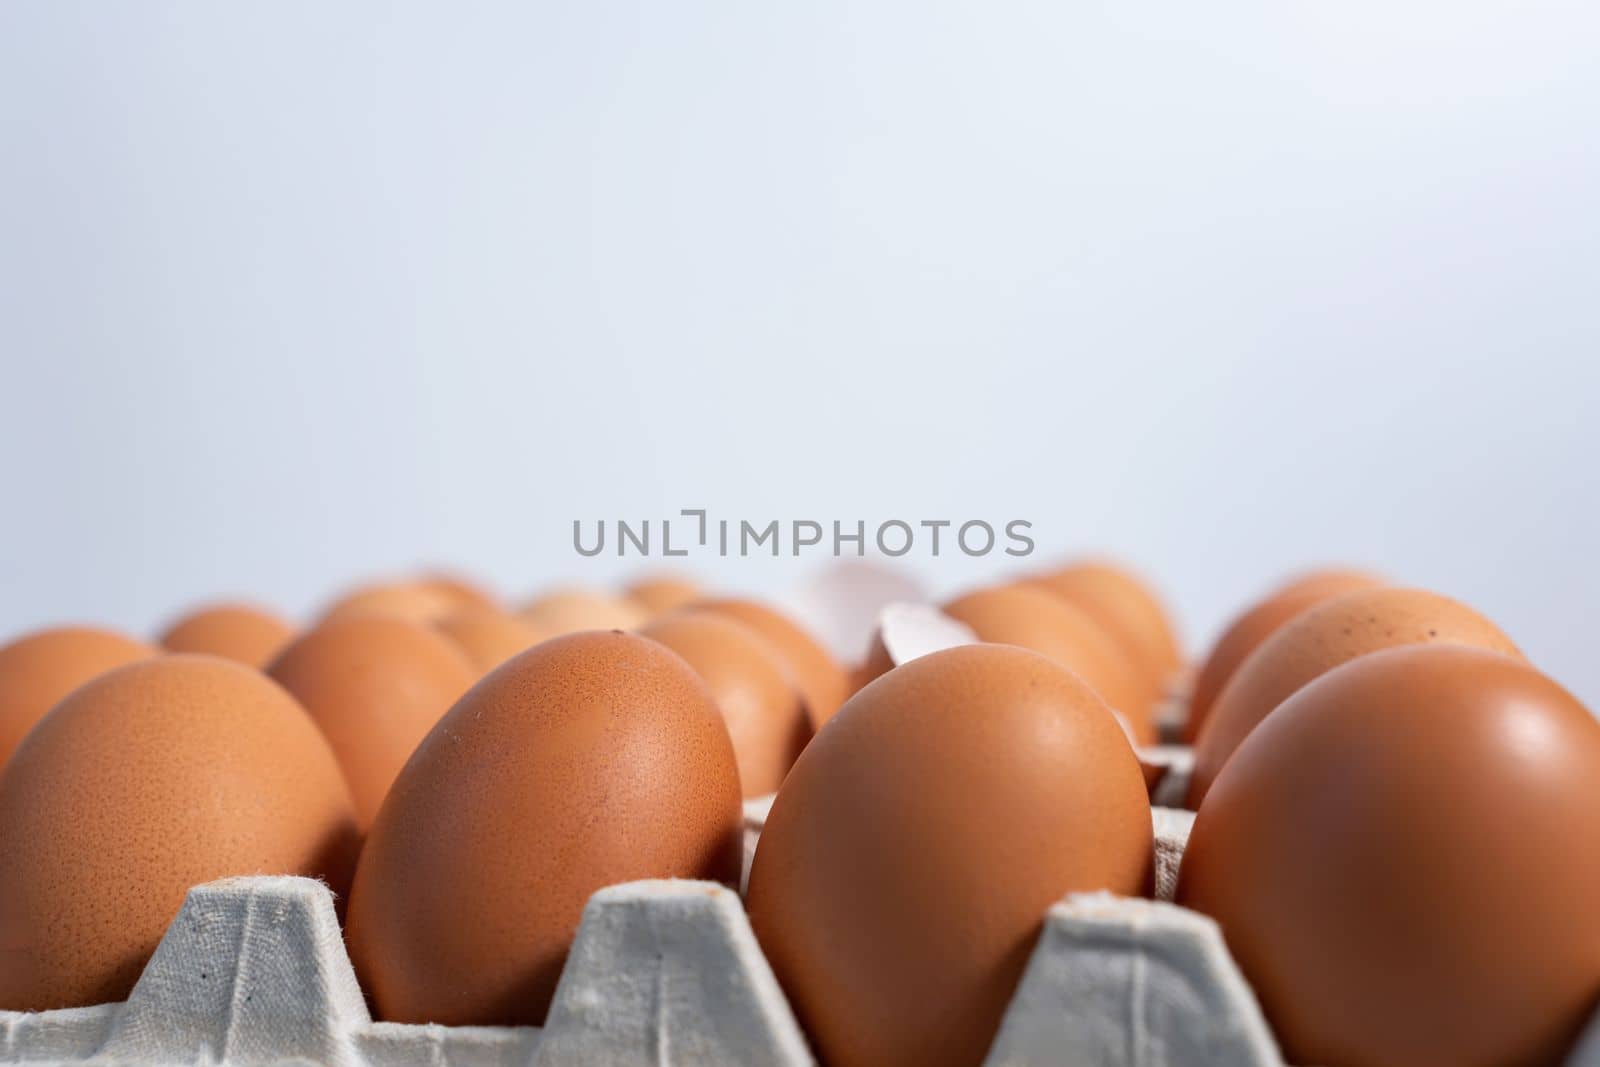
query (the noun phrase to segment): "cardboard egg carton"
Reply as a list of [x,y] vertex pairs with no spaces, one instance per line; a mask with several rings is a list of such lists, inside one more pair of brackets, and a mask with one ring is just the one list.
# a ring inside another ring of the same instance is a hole
[[544,1027],[451,1027],[373,1022],[343,944],[330,891],[317,881],[293,877],[251,877],[223,880],[193,889],[129,997],[124,1003],[30,1014],[0,1012],[0,1058],[7,1062],[138,1064],[210,1063],[242,1065],[305,1062],[341,1067],[419,1065],[486,1067],[571,1064],[752,1063],[795,1065],[812,1063],[803,1037],[749,929],[738,895],[718,884],[687,881],[644,881],[609,887],[591,898]]
[[[722,885],[690,881],[643,881],[608,887],[590,898],[544,1027],[450,1027],[373,1022],[343,944],[331,893],[317,881],[292,877],[245,877],[193,888],[126,1003],[27,1014],[0,1011],[0,1062],[26,1063],[247,1065],[298,1062],[350,1067],[561,1067],[565,1065],[762,1064],[793,1067],[815,1063],[801,1029],[757,944],[738,896]],[[1171,903],[1193,813],[1155,808],[1155,900],[1125,899],[1101,893],[1072,895],[1048,910],[1040,938],[987,1057],[986,1067],[1065,1064],[1118,1067],[1284,1067],[1269,1028],[1213,921]],[[1569,1067],[1600,1067],[1600,1025],[1595,1025],[1569,1060]],[[768,805],[747,805],[747,831],[758,835]]]

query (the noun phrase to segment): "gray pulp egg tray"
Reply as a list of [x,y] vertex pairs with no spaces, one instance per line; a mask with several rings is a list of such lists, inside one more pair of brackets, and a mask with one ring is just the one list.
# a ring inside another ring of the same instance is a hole
[[[738,894],[717,884],[691,881],[639,881],[605,888],[589,900],[544,1027],[451,1027],[373,1022],[345,951],[330,892],[316,880],[247,876],[193,888],[126,1002],[29,1014],[0,1011],[0,1061],[106,1064],[254,1064],[306,1062],[340,1067],[639,1064],[770,1064],[796,1067],[814,1062],[805,1038],[752,933]],[[1048,911],[1042,934],[991,1048],[985,1066],[1062,1064],[1104,1067],[1283,1067],[1277,1048],[1253,994],[1227,952],[1215,922],[1170,903],[1193,814],[1162,806],[1155,807],[1156,900],[1124,899],[1101,893],[1069,896]],[[1569,1061],[1569,1067],[1600,1067],[1600,1025],[1597,1020]],[[769,805],[769,798],[746,805],[746,869]],[[1181,791],[1186,775],[1180,762],[1157,787],[1157,802]]]

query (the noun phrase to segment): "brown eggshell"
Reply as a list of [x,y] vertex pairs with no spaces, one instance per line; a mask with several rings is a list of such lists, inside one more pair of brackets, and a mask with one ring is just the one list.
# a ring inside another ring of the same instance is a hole
[[580,589],[563,589],[547,593],[530,601],[520,612],[522,618],[544,632],[555,635],[591,630],[633,630],[647,621],[648,613],[643,607],[628,599],[599,591]]
[[814,729],[818,729],[833,715],[849,693],[850,681],[847,672],[826,649],[800,626],[775,610],[752,601],[730,598],[702,600],[696,606],[730,617],[752,628],[772,645],[787,664],[793,681],[805,701]]
[[1140,767],[1147,793],[1153,795],[1158,787],[1171,771],[1170,765],[1158,763],[1141,754],[1139,757]]
[[[936,606],[911,602],[896,603],[880,608],[877,617],[877,627],[871,638],[866,656],[849,671],[851,695],[899,664],[929,653],[963,645],[977,643],[980,639],[971,627],[949,616]],[[1051,597],[1051,603],[1060,603],[1059,599]]]
[[428,625],[463,607],[457,594],[428,581],[406,581],[365,586],[348,593],[333,602],[324,612],[322,621],[369,615],[383,615]]
[[1273,591],[1272,596],[1318,594],[1325,598],[1351,591],[1381,586],[1389,584],[1383,577],[1372,572],[1354,568],[1340,567],[1322,567],[1303,572],[1286,581]]
[[1282,625],[1313,605],[1343,593],[1383,585],[1380,579],[1358,571],[1326,570],[1305,575],[1276,590],[1234,620],[1217,640],[1195,679],[1189,701],[1183,736],[1184,742],[1192,744],[1203,726],[1222,688],[1248,655]]
[[1149,694],[1138,669],[1121,646],[1087,614],[1064,599],[1036,587],[1017,585],[977,590],[942,605],[943,613],[970,627],[982,641],[1026,647],[1052,658],[1087,682],[1129,725],[1138,743],[1151,744],[1157,740]]
[[472,663],[479,675],[486,673],[520,652],[551,636],[520,617],[498,609],[480,608],[461,609],[437,622],[434,627],[453,641]]
[[263,609],[248,604],[218,604],[201,608],[178,619],[161,635],[160,643],[166,651],[211,654],[260,668],[265,665],[293,636],[294,629],[287,621]]
[[1307,609],[1275,631],[1243,661],[1217,698],[1195,744],[1195,763],[1187,801],[1190,808],[1199,807],[1218,772],[1244,739],[1275,708],[1305,684],[1334,667],[1371,652],[1403,645],[1437,642],[1477,647],[1521,657],[1515,645],[1491,622],[1463,604],[1437,594],[1413,589],[1381,587],[1344,593]]
[[685,578],[664,574],[644,577],[630,584],[625,591],[627,596],[642,607],[652,618],[678,608],[687,606],[702,595],[698,584]]
[[291,697],[252,668],[212,656],[174,655],[132,664],[100,676],[58,704],[19,747],[0,782],[0,1009],[35,1011],[124,1000],[191,886],[230,875],[291,874],[324,878],[337,893],[347,887],[358,843],[349,796],[329,747]]
[[775,792],[812,733],[810,720],[783,662],[771,645],[747,626],[711,611],[676,611],[643,627],[638,634],[663,644],[684,659],[706,683],[730,730],[745,797],[763,796]]
[[746,903],[758,939],[823,1061],[835,1067],[889,1064],[976,1064],[982,1060],[1037,939],[1046,910],[1066,892],[1103,889],[1131,896],[1145,891],[1153,862],[1151,810],[1139,764],[1107,706],[1075,675],[1038,653],[1002,645],[978,644],[931,653],[896,668],[855,694],[802,754],[777,797],[755,853]]
[[1600,835],[1600,726],[1568,693],[1521,661],[1476,649],[1431,644],[1375,652],[1326,673],[1294,694],[1253,733],[1219,775],[1196,819],[1181,867],[1177,900],[1214,918],[1262,1004],[1290,1062],[1410,1067],[1423,1063],[1479,1067],[1560,1063],[1600,994],[1600,851],[1590,846]]
[[1176,633],[1161,599],[1144,580],[1123,566],[1104,561],[1083,561],[1033,579],[1036,583],[1073,603],[1105,628],[1126,649],[1136,664],[1142,667],[1152,699],[1158,699],[1165,692],[1182,662]]
[[681,658],[652,640],[613,632],[590,632],[552,639],[511,659],[475,686],[431,732],[397,780],[365,844],[350,901],[347,931],[352,960],[382,1019],[450,1024],[542,1024],[585,902],[603,886],[645,878],[697,878],[737,884],[741,859],[741,796],[734,751],[724,722],[705,685]]
[[504,610],[498,598],[481,584],[462,575],[446,571],[436,571],[425,574],[415,583],[449,599],[457,610]]
[[91,627],[70,626],[46,629],[26,634],[0,649],[0,768],[4,767],[22,738],[54,705],[79,686],[107,670],[159,654],[160,650],[113,631]]
[[866,655],[847,675],[849,691],[852,696],[879,677],[893,669],[896,665],[884,640],[882,629],[874,633]]
[[359,824],[364,829],[371,824],[387,791],[413,750],[456,700],[473,684],[479,674],[453,642],[430,628],[395,616],[359,614],[326,621],[296,639],[269,665],[267,673],[301,703],[328,740],[349,783]]

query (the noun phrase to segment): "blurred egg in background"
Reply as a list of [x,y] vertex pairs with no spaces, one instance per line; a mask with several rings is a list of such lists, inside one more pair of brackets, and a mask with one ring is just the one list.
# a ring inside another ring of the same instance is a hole
[[[549,1025],[538,1054],[558,1059],[562,1021],[611,1030],[630,997],[651,1017],[641,1061],[696,1058],[678,1008],[746,995],[737,967],[677,968],[678,920],[654,910],[606,995],[576,987],[564,966],[593,893],[632,880],[701,879],[699,907],[720,900],[828,1064],[980,1063],[1015,1002],[1056,1020],[1096,996],[1012,1000],[1033,960],[1058,984],[1045,910],[1077,890],[1098,910],[1140,905],[1136,952],[1152,945],[1169,896],[1210,918],[1294,1063],[1553,1062],[1600,998],[1600,855],[1584,849],[1600,810],[1600,658],[1593,656],[1600,325],[1598,11],[1575,3],[1244,6],[810,4],[273,6],[18,0],[0,7],[0,511],[0,1011],[124,1000],[190,885],[239,874],[311,876],[330,889],[363,996],[381,1024]],[[1100,1011],[1083,1032],[1119,1048],[1164,1050],[1158,966],[1123,952],[1155,1007]],[[247,1052],[272,993],[241,979],[223,1015]],[[151,1013],[138,1006],[68,1020],[137,1034]],[[385,1027],[357,1040],[418,1038],[441,1056],[464,1035]],[[194,966],[176,984],[221,991],[222,974]]]
[[[362,580],[413,585],[356,597],[430,622],[463,605],[452,567],[515,611],[537,591],[576,586],[643,603],[664,590],[627,584],[674,574],[707,591],[776,602],[833,560],[834,524],[943,601],[983,585],[1058,572],[1084,552],[1112,551],[1161,596],[1172,632],[1126,600],[1121,623],[1159,667],[1175,633],[1191,660],[1270,582],[1330,559],[1453,596],[1489,615],[1589,706],[1600,702],[1586,606],[1600,598],[1600,513],[1585,457],[1597,454],[1600,234],[1592,207],[1600,157],[1580,150],[1600,87],[1592,50],[1600,13],[1573,3],[1238,8],[856,5],[830,0],[797,8],[485,6],[466,20],[418,3],[249,12],[178,1],[147,11],[25,1],[0,9],[0,258],[0,350],[13,355],[0,399],[0,451],[10,463],[0,581],[0,641],[46,625],[88,621],[152,639],[182,609],[223,594],[266,605],[304,627]],[[719,522],[815,521],[824,548],[718,552]],[[573,534],[622,520],[649,527],[650,555],[579,554]],[[884,558],[874,530],[891,518],[911,524],[916,546]],[[1001,534],[988,555],[967,555],[957,535],[973,519]],[[1030,522],[1031,555],[1005,556],[1011,519]],[[614,607],[601,624],[628,629],[646,618]]]

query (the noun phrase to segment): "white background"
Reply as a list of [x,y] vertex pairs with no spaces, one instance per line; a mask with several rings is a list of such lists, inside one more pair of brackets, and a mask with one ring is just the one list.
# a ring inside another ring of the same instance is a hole
[[[1111,549],[1144,566],[1168,591],[1192,645],[1283,571],[1325,559],[1365,564],[1478,605],[1591,706],[1600,706],[1596,397],[1600,392],[1600,17],[1590,3],[709,3],[667,4],[4,4],[0,25],[0,633],[67,619],[97,619],[146,630],[198,598],[242,592],[302,614],[349,580],[425,561],[456,562],[520,596],[550,580],[611,581],[636,569],[635,560],[580,560],[570,548],[572,518],[656,517],[700,505],[729,518],[1029,518],[1044,550]],[[770,591],[802,573],[795,561],[708,560],[700,569],[723,585]],[[942,590],[990,576],[1003,563],[922,556],[914,564]]]

